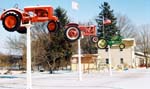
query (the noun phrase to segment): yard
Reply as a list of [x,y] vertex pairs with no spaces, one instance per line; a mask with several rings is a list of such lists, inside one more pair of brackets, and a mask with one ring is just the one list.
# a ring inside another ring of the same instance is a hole
[[[56,74],[48,74],[48,72],[36,72],[32,73],[32,83],[33,89],[148,89],[150,88],[149,84],[150,78],[150,69],[129,69],[131,70],[123,71],[113,71],[113,75],[111,76],[110,77],[109,72],[103,72],[87,73],[83,74],[83,80],[81,81],[78,80],[78,74],[77,72],[63,71],[58,71],[54,73]],[[4,76],[8,76],[10,77],[8,78],[1,78],[0,81],[0,89],[25,89],[26,87],[26,74],[17,74],[13,75],[6,75]],[[10,76],[13,76],[12,79]],[[3,75],[0,75],[2,77]]]

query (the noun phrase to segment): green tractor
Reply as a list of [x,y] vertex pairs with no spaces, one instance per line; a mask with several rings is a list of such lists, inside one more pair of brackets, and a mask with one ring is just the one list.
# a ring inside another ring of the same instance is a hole
[[112,45],[117,44],[118,44],[120,49],[124,49],[125,47],[125,45],[122,40],[123,38],[123,37],[119,35],[114,35],[116,36],[113,36],[109,39],[104,38],[104,37],[99,39],[97,43],[98,48],[102,49],[106,49],[109,44],[110,48]]

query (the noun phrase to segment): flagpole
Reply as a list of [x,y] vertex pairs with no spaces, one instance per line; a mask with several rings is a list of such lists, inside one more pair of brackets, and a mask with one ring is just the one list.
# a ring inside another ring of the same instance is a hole
[[[83,38],[83,36],[81,32],[81,37],[78,39],[78,76],[80,81],[82,80],[82,64],[81,64],[81,38]],[[73,10],[78,10],[79,8],[78,8],[78,3],[76,1],[72,1],[72,8]],[[78,23],[78,18],[76,18],[77,20],[76,22]],[[76,16],[77,17],[77,16]]]
[[102,20],[103,27],[103,38],[104,36],[104,15],[102,19],[103,21]]
[[[110,48],[111,50],[110,45],[108,45],[108,51],[109,63],[109,73],[111,77],[112,75],[112,69],[111,66],[112,68],[111,57],[111,52]],[[104,23],[105,25],[104,21],[105,17],[104,19],[104,13],[103,15],[103,19],[102,17],[103,23],[103,37],[105,38],[104,32],[105,34],[104,29]]]

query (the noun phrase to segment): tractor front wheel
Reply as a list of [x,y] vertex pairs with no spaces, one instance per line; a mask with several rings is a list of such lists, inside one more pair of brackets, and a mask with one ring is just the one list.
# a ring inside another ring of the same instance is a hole
[[20,27],[21,22],[20,17],[17,13],[13,12],[7,12],[3,18],[2,21],[3,26],[7,31],[12,32],[16,30]]
[[26,34],[27,32],[27,28],[24,26],[23,26],[19,27],[20,28],[16,31],[21,34]]
[[91,40],[93,43],[97,43],[98,41],[98,37],[97,36],[93,36],[92,35]]
[[47,25],[47,28],[49,32],[55,32],[58,28],[58,23],[54,21],[49,21]]
[[121,43],[120,45],[119,43],[119,48],[122,49],[126,48],[125,47],[125,44]]

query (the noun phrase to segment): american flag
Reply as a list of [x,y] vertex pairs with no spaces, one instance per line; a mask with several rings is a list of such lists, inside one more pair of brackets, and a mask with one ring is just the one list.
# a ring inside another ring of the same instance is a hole
[[106,18],[103,20],[103,23],[104,25],[109,24],[111,24],[111,20]]

